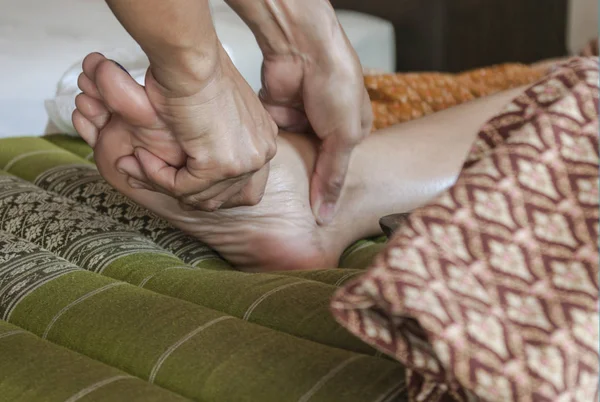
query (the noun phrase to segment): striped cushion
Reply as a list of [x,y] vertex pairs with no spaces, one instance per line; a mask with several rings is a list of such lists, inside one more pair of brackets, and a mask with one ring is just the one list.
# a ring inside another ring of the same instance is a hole
[[377,398],[403,388],[404,369],[392,361],[330,347],[266,328],[218,311],[150,291],[79,267],[32,243],[2,231],[0,235],[0,284],[0,318],[40,337],[189,398],[210,401],[240,400],[251,394],[252,400],[279,401],[283,390],[294,400],[329,400],[341,393],[347,393],[345,400],[363,401]]
[[0,395],[2,401],[62,401],[69,402],[84,401],[88,402],[101,401],[127,402],[136,400],[152,402],[184,402],[188,399],[112,367],[43,340],[31,333],[0,320]]

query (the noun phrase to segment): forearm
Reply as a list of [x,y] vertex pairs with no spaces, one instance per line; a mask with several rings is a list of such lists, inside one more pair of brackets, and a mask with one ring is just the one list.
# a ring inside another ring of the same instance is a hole
[[345,40],[333,9],[328,0],[225,0],[246,23],[252,30],[265,57],[290,55],[307,56],[308,50],[325,53],[327,48],[331,54],[330,44],[338,40]]
[[117,18],[148,56],[155,76],[159,82],[164,81],[168,85],[171,76],[180,76],[182,80],[201,80],[211,76],[218,63],[219,43],[213,25],[207,0],[105,0]]

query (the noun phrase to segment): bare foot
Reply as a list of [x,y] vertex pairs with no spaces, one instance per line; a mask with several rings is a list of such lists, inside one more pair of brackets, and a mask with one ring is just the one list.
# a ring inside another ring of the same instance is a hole
[[[95,159],[102,176],[123,194],[166,219],[173,225],[207,243],[233,264],[241,269],[253,270],[312,269],[336,266],[339,256],[352,239],[340,234],[341,226],[336,224],[323,229],[316,224],[310,207],[308,179],[312,171],[316,154],[316,144],[306,136],[283,133],[278,139],[278,152],[271,164],[271,170],[264,198],[258,206],[242,207],[208,213],[183,209],[177,200],[163,194],[142,189],[134,189],[128,185],[126,176],[118,171],[116,166],[120,158],[134,153],[135,147],[142,146],[150,149],[160,149],[160,153],[176,144],[152,108],[144,88],[140,86],[114,63],[97,54],[91,54],[84,63],[83,94],[77,98],[77,111],[74,118],[77,129],[83,137],[88,132],[96,135]],[[124,142],[123,137],[132,139]]]
[[[91,53],[83,60],[83,73],[79,76],[78,85],[83,92],[76,97],[76,109],[73,115],[73,122],[77,131],[90,146],[94,147],[97,141],[99,129],[107,125],[110,119],[112,125],[118,126],[123,133],[122,139],[126,139],[135,147],[143,147],[164,157],[165,161],[174,166],[181,166],[185,160],[185,156],[172,134],[166,129],[166,125],[159,119],[150,102],[147,92],[152,92],[153,85],[157,85],[151,75],[147,75],[148,87],[140,86],[123,70],[99,53]],[[112,110],[120,110],[128,116],[126,123],[111,114]],[[104,88],[121,88],[119,91]]]

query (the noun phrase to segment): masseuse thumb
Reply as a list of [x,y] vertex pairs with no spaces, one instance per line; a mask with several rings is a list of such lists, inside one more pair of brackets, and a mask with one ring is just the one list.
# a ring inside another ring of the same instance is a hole
[[335,138],[327,138],[323,143],[320,151],[318,155],[314,171],[311,181],[311,202],[313,213],[319,225],[325,225],[329,224],[335,216],[337,204],[340,197],[347,173],[352,147],[345,146],[343,147],[336,146]]

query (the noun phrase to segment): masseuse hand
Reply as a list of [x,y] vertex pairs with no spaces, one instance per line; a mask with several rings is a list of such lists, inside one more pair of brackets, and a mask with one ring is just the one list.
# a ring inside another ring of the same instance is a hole
[[336,205],[342,190],[353,148],[370,132],[372,121],[372,110],[364,84],[361,65],[355,52],[338,22],[334,11],[328,0],[228,0],[228,2],[251,27],[264,54],[261,100],[279,127],[288,131],[299,132],[314,132],[322,141],[320,150],[311,182],[311,202],[314,214],[320,224],[327,224],[333,219]]
[[165,122],[184,154],[184,159],[179,163],[166,160],[166,147],[161,147],[153,153],[151,148],[138,148],[136,155],[144,174],[140,179],[151,185],[153,189],[177,197],[184,205],[207,211],[244,205],[255,205],[261,200],[269,173],[269,160],[275,155],[277,127],[254,93],[232,64],[225,53],[215,74],[203,87],[196,90],[189,86],[186,93],[176,96],[156,82],[147,80],[146,89],[149,98],[161,119]]
[[216,36],[206,0],[106,0],[119,20],[147,54],[150,64],[146,80],[145,92],[157,116],[153,125],[132,130],[130,140],[135,154],[121,158],[116,165],[119,171],[129,176],[130,185],[162,192],[178,198],[183,205],[206,211],[243,205],[255,205],[261,200],[269,173],[269,161],[275,154],[278,128],[255,94],[233,65]]

